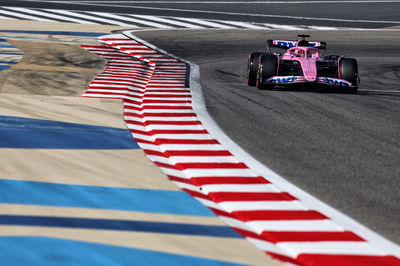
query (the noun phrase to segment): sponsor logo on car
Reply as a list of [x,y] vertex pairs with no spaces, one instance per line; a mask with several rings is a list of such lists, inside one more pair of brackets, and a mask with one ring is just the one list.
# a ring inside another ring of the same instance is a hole
[[274,83],[286,83],[295,82],[298,78],[295,76],[288,76],[286,77],[275,77],[268,79],[269,82]]
[[349,86],[350,84],[348,82],[332,78],[323,78],[322,81],[323,83],[336,86]]
[[296,44],[296,42],[294,41],[276,41],[276,45],[290,48],[295,46]]
[[319,42],[309,42],[309,46],[316,47],[320,47],[321,45],[321,43]]

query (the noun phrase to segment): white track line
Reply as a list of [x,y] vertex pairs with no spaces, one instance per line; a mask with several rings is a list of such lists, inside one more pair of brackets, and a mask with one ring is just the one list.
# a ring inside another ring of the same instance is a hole
[[215,21],[210,21],[199,19],[191,18],[173,17],[173,19],[186,21],[194,23],[201,25],[208,26],[213,28],[228,29],[234,29],[238,27],[236,27],[230,26],[221,24],[214,20]]
[[28,15],[21,14],[21,13],[4,10],[0,9],[0,14],[13,16],[16,17],[23,19],[39,21],[52,22],[56,22],[56,20],[46,19],[39,17]]
[[126,15],[122,16],[108,13],[102,12],[86,12],[91,14],[98,15],[113,18],[122,20],[126,21],[130,21],[136,23],[143,24],[141,25],[146,25],[152,27],[164,29],[170,29],[174,28],[163,24],[162,24],[141,19],[137,19],[133,18],[128,15]]
[[167,24],[175,25],[188,28],[195,29],[204,29],[204,27],[188,23],[177,21],[172,19],[157,17],[146,15],[130,15],[130,16],[144,19],[148,20],[152,20],[160,22],[169,23]]
[[11,7],[4,7],[15,11],[19,11],[32,14],[51,18],[52,19],[57,19],[72,22],[83,24],[97,24],[92,22],[78,19],[73,18],[60,15],[53,14],[39,11],[32,9],[25,8]]
[[110,23],[108,24],[123,26],[127,26],[131,27],[133,25],[128,24],[113,20],[101,18],[94,16],[87,15],[71,11],[62,10],[52,9],[44,9],[55,13],[58,13],[73,16],[88,19],[93,21],[97,21],[105,23]]
[[251,24],[251,23],[242,22],[232,21],[220,21],[227,24],[232,25],[239,27],[251,29],[265,29],[265,27],[263,27]]

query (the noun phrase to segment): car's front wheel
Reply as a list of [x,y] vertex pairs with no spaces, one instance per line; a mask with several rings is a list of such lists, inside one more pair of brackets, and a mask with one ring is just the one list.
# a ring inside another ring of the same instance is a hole
[[339,62],[339,78],[343,79],[352,83],[352,87],[349,88],[349,92],[352,93],[356,93],[358,89],[359,76],[358,75],[358,67],[357,60],[353,58],[342,58]]
[[265,54],[261,56],[260,55],[258,66],[257,79],[256,83],[256,87],[260,89],[273,89],[275,85],[276,84],[270,84],[266,83],[267,79],[276,75],[277,73],[278,64],[277,57],[274,55],[269,54]]
[[249,54],[248,58],[247,75],[247,82],[249,86],[256,86],[257,75],[259,59],[261,55],[266,54],[262,52],[254,52],[250,54]]

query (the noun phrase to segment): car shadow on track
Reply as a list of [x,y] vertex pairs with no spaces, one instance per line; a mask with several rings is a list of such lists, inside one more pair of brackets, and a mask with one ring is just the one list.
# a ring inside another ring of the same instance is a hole
[[342,89],[328,88],[324,88],[318,87],[312,88],[296,87],[290,86],[292,87],[281,87],[272,89],[257,89],[260,91],[271,91],[280,92],[278,91],[287,92],[293,92],[310,93],[333,94],[342,94],[362,96],[379,96],[387,98],[395,99],[399,99],[400,101],[400,91],[394,90],[387,91],[383,90],[374,90],[360,89],[356,92],[353,92],[345,91]]
[[272,89],[258,89],[261,91],[285,91],[292,92],[313,93],[320,93],[339,94],[358,94],[359,92],[350,91],[343,88],[337,88],[318,86],[312,86],[308,85],[307,87],[300,85],[292,85],[288,86],[277,86]]

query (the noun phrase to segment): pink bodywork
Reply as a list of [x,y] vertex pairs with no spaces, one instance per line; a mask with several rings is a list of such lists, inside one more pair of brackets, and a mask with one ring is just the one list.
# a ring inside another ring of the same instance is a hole
[[323,59],[320,58],[320,53],[319,49],[312,47],[292,47],[287,50],[281,58],[285,60],[298,61],[302,68],[304,76],[305,81],[309,81],[312,82],[317,80],[317,73],[316,62]]

